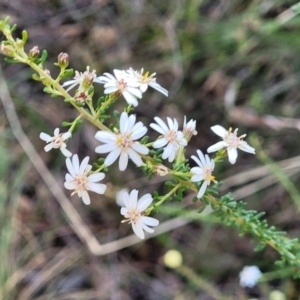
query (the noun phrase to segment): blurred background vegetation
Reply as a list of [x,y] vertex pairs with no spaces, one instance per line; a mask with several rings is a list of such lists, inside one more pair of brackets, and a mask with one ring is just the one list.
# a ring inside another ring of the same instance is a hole
[[[300,20],[290,8],[298,1],[254,0],[168,0],[164,1],[124,0],[1,0],[0,5],[0,19],[10,16],[10,24],[18,24],[17,35],[25,28],[29,33],[28,50],[37,45],[41,49],[47,49],[49,56],[47,67],[54,76],[57,71],[53,65],[61,51],[70,55],[70,67],[83,72],[88,64],[99,75],[114,69],[141,68],[157,73],[157,81],[170,92],[168,98],[154,91],[147,91],[135,111],[139,119],[148,125],[155,116],[176,118],[183,123],[183,116],[197,120],[198,135],[193,138],[187,150],[188,158],[199,149],[204,151],[219,139],[209,130],[212,125],[239,127],[239,134],[248,133],[247,141],[255,147],[262,147],[265,156],[259,150],[256,156],[240,153],[237,164],[232,166],[225,162],[217,167],[217,180],[225,180],[221,193],[232,192],[236,199],[246,201],[247,208],[265,212],[269,223],[288,232],[289,237],[298,237],[300,221],[295,203],[299,198],[298,191],[289,188],[291,182],[299,182],[299,162],[300,63]],[[264,273],[276,270],[274,261],[279,258],[277,253],[268,247],[260,252],[254,252],[255,242],[248,236],[240,237],[235,229],[225,227],[212,215],[202,218],[185,214],[198,208],[200,203],[193,204],[189,194],[182,203],[171,202],[156,215],[162,222],[181,215],[189,223],[181,227],[174,221],[169,231],[148,240],[103,256],[94,256],[77,237],[59,205],[12,134],[8,121],[1,106],[0,115],[0,211],[1,215],[0,258],[0,299],[13,300],[80,299],[84,300],[103,299],[123,300],[136,299],[195,299],[208,300],[217,298],[206,290],[203,281],[212,285],[222,299],[270,299],[270,292],[280,290],[286,299],[300,299],[300,281],[279,275],[251,289],[239,287],[239,273],[245,265],[257,265]],[[44,153],[44,142],[39,139],[39,132],[51,133],[64,122],[76,118],[76,110],[64,103],[61,98],[52,99],[42,91],[44,87],[31,79],[32,70],[20,64],[8,65],[1,55],[0,62],[23,129],[62,188],[66,170],[63,156],[58,152]],[[125,175],[113,165],[106,177],[108,195],[92,195],[92,204],[86,207],[76,195],[69,199],[100,243],[104,244],[131,234],[130,226],[119,223],[122,219],[115,201],[115,193],[122,188],[137,188],[143,194],[157,190],[163,191],[164,178],[154,178],[149,184],[143,174],[132,165]],[[94,138],[96,129],[85,122],[70,142],[68,149],[82,157],[89,155],[94,161],[97,157],[94,150],[98,143]],[[168,249],[177,249],[182,253],[184,265],[200,280],[193,280],[179,271],[167,268],[163,262],[163,256]],[[121,110],[125,100],[120,99],[114,109]],[[97,84],[96,91],[100,96],[104,88]],[[150,137],[155,138],[156,134],[150,131]]]

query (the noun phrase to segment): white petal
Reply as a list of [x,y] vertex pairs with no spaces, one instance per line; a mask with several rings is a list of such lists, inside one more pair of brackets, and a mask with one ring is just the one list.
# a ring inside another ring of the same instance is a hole
[[50,151],[53,147],[53,143],[49,143],[51,144],[47,144],[44,148],[45,152],[46,152]]
[[150,126],[151,128],[163,135],[164,135],[169,131],[168,128],[165,132],[164,128],[163,128],[160,126],[154,123],[151,123]]
[[90,199],[89,195],[87,191],[83,191],[82,195],[82,199],[84,203],[84,204],[89,205],[90,203]]
[[114,86],[110,87],[105,88],[104,93],[106,94],[110,94],[115,92],[118,91],[118,88]]
[[222,138],[224,138],[226,135],[228,131],[223,127],[219,125],[214,125],[216,126],[212,126],[211,129],[214,133]]
[[67,158],[66,161],[66,165],[69,172],[73,178],[76,177],[77,174],[74,168],[70,158]]
[[62,86],[63,87],[70,85],[78,81],[76,80],[71,80],[64,82]]
[[172,129],[176,131],[175,127],[174,129],[175,125],[175,118],[174,120],[174,124],[171,118],[167,117],[167,120],[169,128],[169,129],[173,130]]
[[204,194],[206,190],[207,186],[207,184],[205,180],[200,188],[199,192],[198,193],[197,198],[201,198]]
[[204,175],[202,174],[203,175],[199,174],[196,174],[192,176],[191,181],[194,182],[199,182],[203,180],[204,179]]
[[92,174],[88,177],[88,181],[91,182],[96,182],[100,181],[105,178],[105,174],[103,173],[94,173],[96,174]]
[[140,99],[142,98],[142,93],[140,89],[131,87],[127,87],[126,91],[129,93],[130,93],[136,97]]
[[128,163],[128,154],[123,152],[121,152],[119,162],[119,167],[120,171],[124,171],[127,167]]
[[89,160],[89,156],[88,156],[84,158],[80,166],[79,170],[79,174],[83,174],[85,171],[88,165]]
[[138,237],[141,239],[144,239],[145,235],[144,234],[144,230],[143,232],[142,226],[138,221],[136,224],[132,223],[132,227],[134,232],[137,236]]
[[140,198],[137,204],[137,209],[141,212],[145,211],[146,208],[148,208],[148,206],[152,203],[153,199],[151,195],[151,194],[147,193],[149,194],[146,194]]
[[167,143],[168,145],[168,140],[166,138],[162,138],[157,140],[153,143],[153,148],[161,148],[165,146]]
[[136,98],[133,94],[129,93],[130,92],[123,91],[122,95],[123,95],[128,104],[133,105],[135,108],[138,104],[138,102]]
[[191,157],[202,169],[204,167],[200,160],[199,159],[199,158],[193,155]]
[[140,87],[140,89],[143,93],[146,92],[147,88],[148,90],[148,85],[146,84],[141,84]]
[[234,164],[236,161],[238,155],[237,150],[236,148],[228,148],[227,150],[229,162],[232,164]]
[[122,207],[120,211],[120,212],[124,217],[125,215],[125,219],[126,218],[130,217],[128,216],[128,212],[127,208],[123,207]]
[[145,146],[139,143],[136,142],[132,144],[131,147],[132,149],[141,154],[147,155],[149,153],[149,149]]
[[64,141],[68,139],[72,136],[71,132],[66,132],[62,134],[62,138]]
[[72,155],[72,154],[69,150],[64,147],[61,147],[60,149],[62,153],[65,157],[71,157]]
[[59,127],[58,129],[57,127],[54,131],[54,136],[58,136],[60,131]]
[[68,173],[66,173],[65,178],[66,181],[73,181],[73,177]]
[[99,131],[95,134],[95,138],[101,142],[105,143],[109,143],[113,141],[115,141],[116,137],[116,134],[112,132],[104,131]]
[[154,118],[154,119],[158,124],[164,131],[164,133],[168,132],[169,130],[169,129],[166,124],[161,118],[157,117]]
[[140,218],[142,222],[143,223],[149,226],[155,226],[159,225],[159,221],[156,219],[151,217],[145,216],[143,216]]
[[121,149],[118,148],[109,153],[105,160],[104,164],[107,166],[109,166],[114,163],[119,156],[121,152]]
[[128,119],[128,114],[125,112],[123,112],[120,117],[120,129],[121,133],[122,133],[126,132],[127,128],[125,127],[127,127]]
[[209,147],[207,150],[208,153],[214,152],[219,150],[223,148],[227,145],[224,141],[221,141]]
[[197,150],[197,153],[203,166],[206,166],[207,165],[206,162],[205,158],[202,152],[203,151]]
[[100,194],[104,194],[105,190],[106,190],[106,186],[105,184],[95,183],[90,183],[88,184],[89,190],[90,190],[96,193]]
[[95,152],[100,154],[107,153],[108,153],[118,148],[119,147],[115,144],[106,144],[98,146],[95,148]]
[[52,137],[50,135],[43,132],[41,132],[39,138],[40,136],[40,140],[41,139],[46,142],[52,141],[51,140]]
[[64,187],[69,190],[75,190],[77,187],[76,183],[67,181],[64,183]]
[[135,208],[137,207],[138,195],[138,190],[134,189],[130,192],[129,199],[129,207],[131,208]]
[[255,149],[249,145],[244,141],[241,141],[241,143],[238,148],[248,153],[255,154]]
[[140,138],[146,134],[147,130],[148,129],[144,126],[140,128],[136,130],[135,130],[131,136],[132,140],[140,139]]
[[164,88],[160,86],[162,85],[159,85],[159,84],[155,82],[151,82],[150,84],[149,82],[149,86],[150,86],[163,94],[168,97],[168,91]]
[[74,155],[73,155],[72,159],[72,163],[74,170],[76,174],[79,174],[79,162],[78,155],[76,154]]
[[137,166],[141,166],[143,163],[142,159],[141,159],[140,155],[136,154],[138,153],[133,150],[129,148],[127,151],[128,154],[130,158]]

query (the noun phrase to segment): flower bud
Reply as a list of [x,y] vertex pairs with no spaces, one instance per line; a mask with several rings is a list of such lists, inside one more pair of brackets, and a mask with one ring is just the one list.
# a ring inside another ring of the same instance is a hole
[[191,141],[190,140],[193,135],[197,135],[196,126],[196,121],[192,119],[187,123],[186,121],[186,117],[184,115],[184,120],[183,133],[184,137],[187,141]]
[[58,65],[62,68],[66,68],[69,64],[69,57],[67,53],[63,53],[63,52],[59,54],[58,57]]
[[83,104],[87,102],[88,100],[92,100],[91,99],[87,91],[79,91],[75,94],[74,98],[76,101],[77,102]]
[[15,56],[15,51],[13,47],[9,45],[1,44],[1,48],[0,48],[2,53],[8,56],[13,57]]
[[161,176],[165,176],[169,173],[169,169],[163,165],[161,164],[159,165],[157,165],[154,172],[155,172],[156,175]]
[[44,71],[47,75],[51,77],[51,75],[50,70],[46,69]]
[[89,70],[89,66],[87,66],[87,70],[83,73],[83,77],[82,86],[84,90],[88,90],[92,85],[94,80],[96,71],[95,70],[91,71]]
[[40,53],[40,51],[38,47],[39,46],[34,46],[29,52],[29,58],[34,59],[38,57]]

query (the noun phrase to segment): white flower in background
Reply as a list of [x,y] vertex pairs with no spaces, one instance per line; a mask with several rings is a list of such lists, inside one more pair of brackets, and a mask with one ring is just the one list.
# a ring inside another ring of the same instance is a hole
[[122,207],[123,205],[124,207],[124,197],[125,197],[124,195],[129,192],[128,189],[125,188],[120,190],[116,193],[116,201],[117,205]]
[[104,73],[104,76],[99,76],[95,81],[104,85],[105,90],[104,91],[105,94],[117,93],[122,94],[129,105],[137,106],[138,104],[137,98],[142,99],[142,93],[139,88],[140,84],[125,71],[121,70],[114,69],[114,76],[109,73]]
[[62,86],[63,87],[70,85],[72,85],[66,90],[68,91],[75,87],[75,86],[79,85],[79,91],[88,90],[90,86],[91,86],[93,82],[96,82],[96,72],[95,70],[91,71],[89,66],[88,65],[86,71],[82,73],[82,72],[75,71],[75,76],[73,80],[66,81]]
[[239,138],[237,135],[238,128],[233,133],[231,128],[230,127],[228,131],[223,127],[219,125],[216,125],[212,127],[211,128],[212,131],[223,139],[223,141],[217,143],[209,147],[207,150],[208,153],[214,152],[219,150],[223,148],[227,148],[227,152],[230,164],[234,164],[236,161],[238,153],[237,152],[237,148],[238,148],[243,151],[253,154],[255,154],[255,149],[247,144],[248,143],[242,140],[246,135],[247,134],[241,135]]
[[164,147],[164,151],[162,157],[164,159],[168,159],[170,163],[174,160],[178,150],[180,146],[187,146],[187,141],[184,137],[182,132],[178,130],[178,123],[176,119],[172,120],[171,118],[167,117],[168,126],[161,118],[155,116],[154,120],[158,123],[157,124],[153,123],[150,124],[150,127],[163,135],[160,137],[153,143],[153,148],[160,148]]
[[129,222],[132,226],[134,232],[140,239],[144,239],[145,236],[144,231],[151,233],[155,231],[148,226],[156,226],[160,223],[157,219],[150,217],[144,215],[144,211],[149,207],[153,200],[151,194],[147,194],[143,196],[138,200],[138,190],[132,190],[130,194],[128,193],[124,193],[124,207],[121,208],[121,214],[126,218],[123,222]]
[[240,279],[240,285],[243,287],[247,287],[251,288],[255,286],[257,283],[262,274],[258,267],[256,266],[245,266],[239,275]]
[[98,153],[109,153],[105,160],[104,165],[109,166],[114,163],[116,159],[120,156],[119,163],[119,170],[124,171],[128,164],[128,158],[130,158],[137,166],[141,166],[143,163],[140,154],[147,155],[149,151],[147,147],[141,144],[135,140],[139,139],[147,133],[147,129],[141,121],[135,124],[136,118],[135,114],[128,116],[127,112],[122,112],[120,119],[120,130],[116,130],[116,132],[100,131],[96,132],[95,138],[105,144],[96,147],[95,151]]
[[71,161],[70,157],[66,159],[66,165],[69,173],[66,174],[65,179],[66,180],[64,184],[65,188],[69,190],[74,190],[72,194],[73,196],[76,192],[80,198],[81,196],[83,201],[86,205],[90,204],[90,199],[88,191],[92,191],[99,194],[103,194],[106,189],[106,185],[98,183],[97,182],[105,178],[105,173],[97,173],[88,175],[92,168],[92,166],[88,164],[89,160],[89,157],[85,157],[80,165],[79,163],[78,154],[74,154]]
[[67,148],[66,150],[66,145],[65,141],[71,137],[71,132],[59,133],[59,128],[56,128],[54,131],[54,136],[52,137],[44,132],[40,133],[40,139],[41,139],[47,143],[47,144],[44,148],[45,151],[47,152],[51,150],[53,148],[59,148],[63,154],[64,156],[68,157],[72,156],[72,154]]
[[197,135],[198,132],[196,130],[196,121],[192,119],[187,123],[186,120],[186,116],[184,116],[183,132],[184,138],[188,141],[190,140],[193,135]]
[[142,92],[145,93],[149,86],[153,88],[161,93],[167,97],[168,95],[168,91],[159,84],[156,82],[156,78],[155,77],[156,73],[154,73],[149,76],[149,72],[146,72],[144,75],[144,69],[142,68],[140,72],[138,71],[136,71],[131,68],[126,72],[139,83],[139,87]]
[[197,155],[198,153],[199,158],[195,156],[191,156],[192,159],[197,163],[199,167],[195,167],[191,168],[191,173],[192,171],[193,175],[191,179],[192,182],[198,182],[203,180],[203,182],[197,195],[197,198],[201,198],[204,194],[206,190],[208,185],[210,185],[211,181],[216,182],[215,178],[216,177],[212,176],[212,170],[213,172],[215,166],[214,161],[210,159],[208,155],[204,156],[202,152],[199,150],[197,150]]

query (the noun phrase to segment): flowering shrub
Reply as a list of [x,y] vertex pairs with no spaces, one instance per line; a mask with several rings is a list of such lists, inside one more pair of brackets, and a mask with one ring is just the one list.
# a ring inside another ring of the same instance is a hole
[[[250,233],[259,243],[257,249],[263,249],[267,244],[280,253],[279,265],[294,265],[294,277],[300,277],[300,260],[298,239],[287,239],[283,233],[268,225],[265,220],[261,220],[262,214],[252,210],[246,211],[244,202],[236,202],[230,194],[218,198],[218,189],[221,183],[213,174],[215,166],[227,156],[231,165],[235,163],[238,155],[237,148],[254,155],[256,150],[243,140],[247,135],[237,136],[237,131],[227,130],[220,125],[213,126],[211,130],[223,139],[207,149],[208,153],[217,152],[213,158],[198,149],[190,158],[185,156],[186,147],[193,136],[197,134],[195,120],[185,120],[181,129],[177,120],[167,116],[166,122],[156,115],[149,127],[160,134],[155,141],[150,141],[146,134],[148,130],[133,112],[138,105],[149,86],[168,97],[168,91],[156,82],[155,73],[151,74],[129,68],[128,70],[113,70],[114,75],[105,72],[101,77],[88,66],[84,72],[75,71],[73,79],[61,83],[63,79],[73,77],[73,70],[68,68],[69,58],[66,53],[59,54],[56,65],[59,69],[59,74],[55,79],[44,66],[48,54],[44,49],[41,54],[37,46],[26,52],[24,48],[28,36],[26,31],[22,31],[22,39],[15,39],[12,34],[16,27],[9,27],[7,19],[0,21],[0,28],[6,39],[1,42],[1,50],[9,63],[25,63],[34,70],[33,78],[45,86],[44,91],[54,97],[63,97],[65,102],[77,109],[78,117],[71,122],[62,122],[63,126],[68,128],[67,132],[61,133],[59,128],[55,128],[53,137],[46,133],[41,133],[40,138],[47,143],[45,151],[58,148],[66,158],[67,173],[65,177],[65,188],[73,191],[71,195],[78,194],[86,205],[90,204],[89,192],[104,194],[107,188],[104,173],[109,171],[109,167],[118,160],[119,171],[125,171],[131,161],[151,178],[153,175],[164,176],[168,174],[172,179],[166,182],[169,192],[162,196],[157,193],[144,195],[139,198],[139,190],[123,191],[118,202],[122,206],[121,213],[125,218],[124,222],[129,222],[135,234],[141,239],[145,238],[145,232],[152,233],[159,224],[158,220],[149,216],[166,201],[172,199],[182,200],[184,191],[190,190],[195,194],[194,201],[201,202],[199,213],[208,205],[225,224],[239,229],[241,233]],[[94,151],[99,154],[99,160],[89,165],[89,157],[82,158],[81,164],[78,155],[67,150],[67,143],[84,120],[89,122],[98,128],[94,138],[101,143]],[[120,99],[125,99],[124,111],[114,113],[118,121],[114,124],[107,126],[108,110]],[[105,94],[96,100],[94,93],[94,84],[103,84]],[[76,86],[75,92],[68,93]]]

